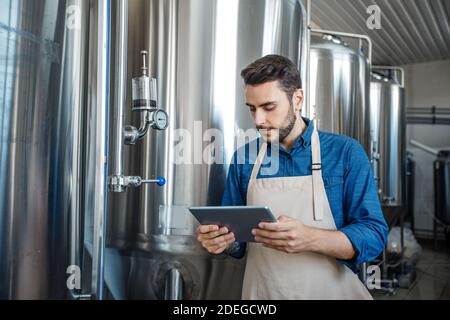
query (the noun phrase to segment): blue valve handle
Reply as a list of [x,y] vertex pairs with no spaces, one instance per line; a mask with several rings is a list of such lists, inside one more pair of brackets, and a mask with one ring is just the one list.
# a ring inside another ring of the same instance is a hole
[[160,176],[156,178],[158,179],[146,180],[141,180],[141,184],[155,183],[159,186],[161,187],[165,185],[166,183],[166,179],[164,177]]
[[165,185],[166,183],[166,179],[164,177],[160,176],[156,179],[158,180],[157,184],[161,187]]

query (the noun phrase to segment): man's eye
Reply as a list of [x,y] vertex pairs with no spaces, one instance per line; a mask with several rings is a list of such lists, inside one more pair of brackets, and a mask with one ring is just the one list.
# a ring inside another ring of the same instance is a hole
[[273,106],[268,106],[264,108],[266,111],[270,111],[274,110],[276,106],[272,105]]
[[254,113],[256,110],[255,108],[250,108],[250,112]]

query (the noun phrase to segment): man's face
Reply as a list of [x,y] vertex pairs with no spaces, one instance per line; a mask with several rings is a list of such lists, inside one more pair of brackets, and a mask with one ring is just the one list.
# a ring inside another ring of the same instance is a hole
[[300,113],[301,107],[303,100],[303,93],[300,89],[295,92],[291,102],[289,100],[287,94],[279,88],[278,81],[273,81],[253,86],[248,84],[245,89],[246,103],[249,108],[252,117],[256,127],[262,135],[263,139],[270,143],[283,142],[287,135],[291,132]]

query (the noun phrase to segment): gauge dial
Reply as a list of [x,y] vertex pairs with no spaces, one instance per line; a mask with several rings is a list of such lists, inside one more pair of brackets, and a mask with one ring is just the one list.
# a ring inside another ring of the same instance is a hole
[[158,109],[153,114],[153,122],[152,127],[155,129],[159,130],[163,130],[167,129],[168,125],[168,115],[164,110]]

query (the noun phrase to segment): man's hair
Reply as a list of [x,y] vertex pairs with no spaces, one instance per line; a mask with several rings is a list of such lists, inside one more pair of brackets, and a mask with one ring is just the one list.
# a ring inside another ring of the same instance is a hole
[[278,81],[280,87],[287,95],[290,102],[295,91],[302,88],[302,83],[300,74],[297,68],[293,62],[287,58],[279,55],[267,55],[255,61],[241,71],[241,75],[244,80],[245,85],[256,85],[274,81]]

